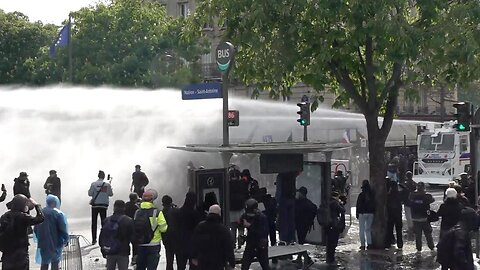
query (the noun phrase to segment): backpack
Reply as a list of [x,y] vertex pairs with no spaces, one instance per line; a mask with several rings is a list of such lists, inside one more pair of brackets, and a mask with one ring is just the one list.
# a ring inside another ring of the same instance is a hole
[[[135,238],[138,244],[146,244],[150,243],[154,236],[155,231],[158,226],[157,222],[158,210],[155,208],[148,209],[138,209],[135,214],[134,219]],[[150,221],[150,217],[154,217],[152,225]]]
[[328,205],[320,205],[317,212],[317,220],[319,224],[320,225],[325,227],[331,225],[333,222],[333,220],[330,213]]
[[455,233],[456,231],[462,229],[457,225],[456,225],[445,233],[446,234],[443,234],[439,241],[437,245],[437,262],[441,264],[443,266],[449,266],[452,261],[452,254],[454,254],[455,237]]
[[14,232],[15,228],[14,223],[14,218],[15,217],[11,216],[9,218],[8,216],[6,222],[2,223],[0,227],[0,252],[4,252],[8,250],[11,248],[11,244],[16,240],[13,238],[15,233]]
[[123,215],[117,219],[111,217],[107,218],[101,229],[99,240],[99,244],[103,255],[115,255],[119,254],[121,247],[121,243],[119,235],[119,231],[120,223],[123,217]]

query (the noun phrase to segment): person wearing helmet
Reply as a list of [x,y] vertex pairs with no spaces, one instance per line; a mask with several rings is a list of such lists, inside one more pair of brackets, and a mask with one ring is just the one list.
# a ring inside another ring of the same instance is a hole
[[168,228],[163,212],[158,210],[154,203],[154,201],[159,197],[157,191],[153,189],[147,189],[142,196],[142,202],[140,205],[140,209],[135,213],[134,220],[136,240],[139,244],[138,246],[136,262],[138,270],[152,269],[156,269],[159,262],[162,237],[162,233],[166,232]]
[[263,270],[269,270],[268,251],[268,234],[269,234],[267,217],[258,209],[258,203],[255,199],[251,198],[245,202],[245,212],[241,218],[241,225],[247,228],[246,247],[243,255],[241,269],[244,270],[248,270],[254,258],[257,258]]
[[[22,194],[17,194],[8,205],[10,210],[8,211],[0,217],[0,249],[2,252],[2,269],[7,270],[29,270],[29,254],[28,249],[29,245],[28,230],[32,226],[42,223],[45,219],[40,205],[33,200],[28,198]],[[34,208],[36,212],[36,217],[31,216],[28,211]]]

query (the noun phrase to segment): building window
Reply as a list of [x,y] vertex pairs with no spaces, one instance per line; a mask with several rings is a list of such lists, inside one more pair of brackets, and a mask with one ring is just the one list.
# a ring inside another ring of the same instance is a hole
[[183,17],[186,17],[190,15],[189,3],[187,2],[180,2],[182,3],[178,3],[179,7],[179,15]]

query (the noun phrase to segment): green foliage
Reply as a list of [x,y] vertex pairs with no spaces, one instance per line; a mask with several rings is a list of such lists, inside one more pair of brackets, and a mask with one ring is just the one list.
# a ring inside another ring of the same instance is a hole
[[73,14],[75,23],[73,29],[74,82],[85,84],[108,84],[125,86],[158,87],[168,86],[177,87],[186,82],[198,80],[198,70],[190,63],[198,60],[202,51],[202,45],[194,42],[188,42],[181,37],[182,23],[181,19],[176,20],[167,16],[165,9],[159,2],[153,1],[146,2],[131,0],[118,0],[109,5],[100,4],[94,8],[85,8]]
[[[111,85],[155,88],[160,87],[178,87],[189,83],[201,81],[200,68],[196,63],[206,50],[205,42],[200,42],[195,38],[187,39],[183,37],[184,19],[176,19],[166,15],[165,7],[156,1],[117,0],[110,3],[100,3],[93,7],[84,8],[72,14],[72,33],[73,83],[77,84],[96,85],[107,84]],[[19,13],[4,13],[0,9],[0,60],[0,84],[12,83],[40,85],[64,81],[68,81],[68,51],[66,47],[58,48],[56,57],[52,60],[48,55],[48,48],[57,35],[59,29],[55,26],[29,22],[27,17]]]
[[[36,65],[37,59],[41,58],[44,52],[41,48],[47,45],[51,42],[52,36],[56,35],[56,28],[52,25],[44,25],[40,22],[30,23],[27,17],[21,13],[17,12],[10,13],[6,13],[0,10],[0,83],[16,84],[27,83],[33,83],[39,79],[39,74],[50,67]],[[50,78],[44,77],[47,81]]]
[[[475,79],[478,75],[478,41],[479,5],[477,1],[455,1],[433,0],[419,1],[397,0],[346,0],[342,1],[318,0],[247,1],[243,0],[200,0],[192,24],[191,30],[199,33],[203,22],[216,18],[220,21],[229,21],[225,39],[231,41],[237,48],[235,72],[245,83],[270,92],[272,97],[277,97],[279,92],[287,95],[290,88],[298,82],[304,82],[320,92],[326,89],[335,93],[337,98],[334,106],[340,106],[352,99],[364,114],[372,116],[383,110],[387,119],[394,114],[388,107],[395,108],[399,87],[409,87],[413,89],[422,84],[461,83]],[[386,126],[384,134],[390,129]]]

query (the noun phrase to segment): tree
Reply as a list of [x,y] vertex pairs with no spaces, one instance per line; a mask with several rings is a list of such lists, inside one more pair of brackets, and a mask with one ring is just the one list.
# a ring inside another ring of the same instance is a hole
[[[195,67],[191,63],[198,60],[203,48],[202,43],[195,40],[188,42],[182,38],[181,32],[183,21],[166,16],[165,7],[156,1],[116,0],[109,4],[102,4],[89,8],[84,8],[77,12],[73,13],[74,22],[72,31],[73,35],[74,83],[99,85],[104,84],[145,87],[175,86],[186,82],[199,80]],[[66,62],[65,53],[58,61]]]
[[[478,35],[476,29],[479,19],[479,5],[476,1],[416,0],[284,0],[280,1],[226,0],[201,0],[192,21],[192,31],[198,32],[205,21],[215,17],[222,21],[228,20],[228,27],[223,37],[237,46],[235,73],[247,84],[255,86],[261,90],[288,95],[292,85],[302,81],[318,91],[312,109],[317,107],[324,91],[333,91],[337,98],[335,105],[340,105],[352,100],[365,117],[367,126],[371,181],[376,192],[376,202],[378,206],[384,206],[386,201],[385,168],[384,152],[386,139],[391,129],[400,87],[410,87],[415,82],[424,82],[426,78],[432,82],[441,79],[451,83],[466,82],[478,76]],[[385,207],[379,207],[374,220],[374,246],[383,248],[386,229],[386,218]]]
[[35,84],[36,76],[36,69],[34,69],[34,63],[40,58],[44,52],[42,48],[50,44],[52,38],[55,34],[56,28],[52,25],[44,25],[40,22],[29,23],[28,17],[19,12],[7,13],[0,10],[0,40],[3,40],[0,43],[0,84]]

